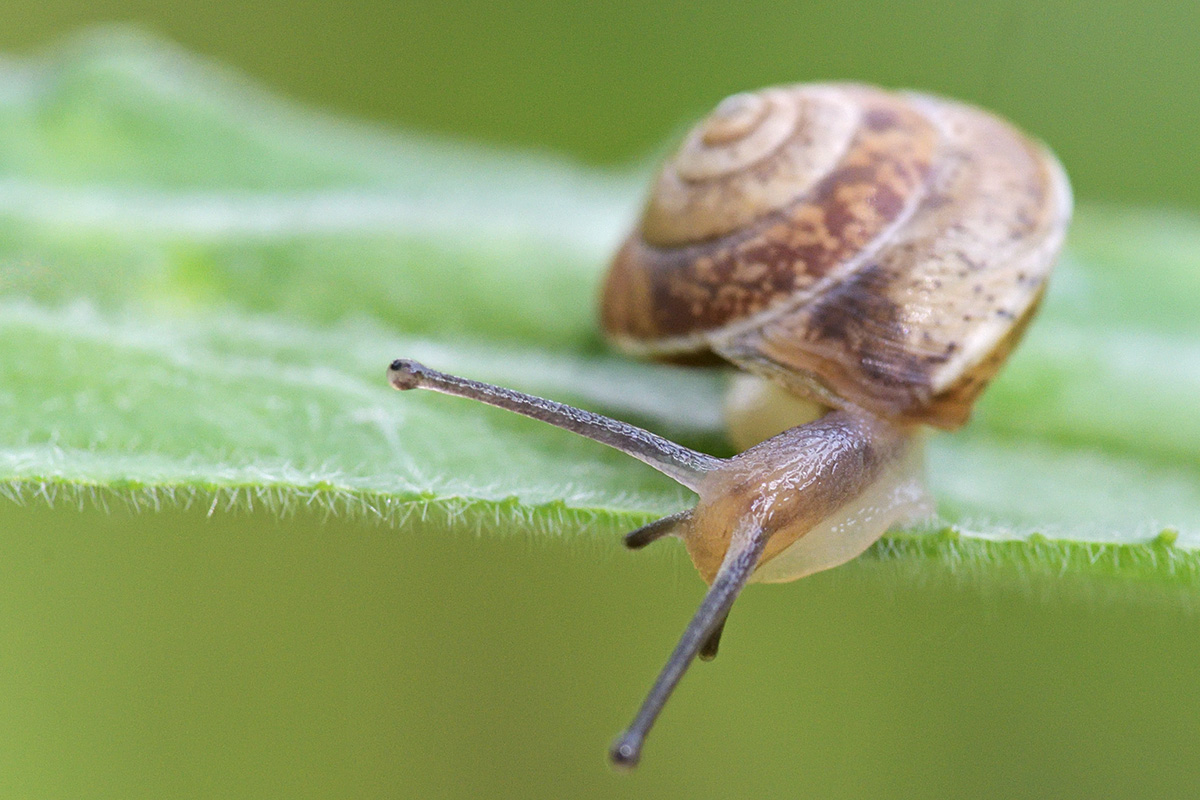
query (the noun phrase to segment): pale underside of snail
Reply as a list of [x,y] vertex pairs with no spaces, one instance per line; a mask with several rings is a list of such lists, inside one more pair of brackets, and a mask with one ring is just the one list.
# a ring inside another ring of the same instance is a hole
[[[614,764],[636,765],[648,730],[694,657],[712,658],[734,599],[748,581],[789,581],[854,559],[893,524],[930,513],[922,478],[921,426],[955,429],[966,421],[975,400],[1016,345],[1038,304],[1070,219],[1071,195],[1063,169],[1049,151],[990,113],[940,97],[847,84],[782,86],[731,96],[694,129],[657,175],[640,222],[615,256],[602,293],[601,321],[610,341],[632,354],[671,361],[730,363],[759,380],[740,383],[731,426],[748,449],[726,460],[695,452],[634,426],[543,399],[436,372],[400,359],[388,371],[396,389],[426,388],[481,400],[588,436],[639,458],[698,494],[696,508],[652,523],[625,537],[636,548],[668,535],[680,537],[710,590],[633,722],[610,750]],[[786,398],[794,409],[781,413],[769,399]]]

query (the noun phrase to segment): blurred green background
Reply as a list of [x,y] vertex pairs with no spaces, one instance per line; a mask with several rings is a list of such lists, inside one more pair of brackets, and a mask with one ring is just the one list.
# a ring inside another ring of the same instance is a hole
[[1000,112],[1050,143],[1064,161],[1081,199],[1198,206],[1200,189],[1194,158],[1200,129],[1200,4],[1170,0],[1073,2],[1069,0],[930,0],[918,3],[855,0],[803,3],[755,0],[734,3],[619,0],[599,3],[529,0],[517,3],[372,0],[261,0],[255,3],[110,0],[42,0],[6,8],[0,50],[26,52],[83,25],[115,20],[140,22],[190,48],[239,68],[293,97],[381,122],[460,137],[549,149],[595,163],[626,163],[661,149],[664,139],[729,93],[770,83],[839,78],[926,89],[973,101]]
[[[0,651],[0,796],[23,797],[1013,797],[1190,797],[1200,774],[1194,746],[1200,732],[1200,621],[1188,607],[1110,587],[1070,593],[1048,585],[986,594],[950,579],[921,585],[889,563],[861,562],[796,584],[753,590],[741,601],[720,659],[692,673],[649,743],[643,768],[633,776],[610,775],[602,756],[610,737],[626,722],[698,599],[702,587],[680,552],[667,547],[633,557],[608,544],[477,537],[447,529],[384,530],[370,524],[180,512],[153,514],[15,506],[0,499],[0,625],[8,645]],[[1200,126],[1200,5],[1173,2],[783,3],[486,3],[308,2],[208,3],[45,0],[6,9],[0,49],[21,54],[96,21],[136,21],[260,79],[288,96],[389,125],[547,150],[592,163],[624,164],[649,158],[685,123],[726,93],[767,83],[837,77],[930,89],[993,107],[1048,141],[1066,162],[1081,199],[1195,207],[1200,201],[1193,155]]]

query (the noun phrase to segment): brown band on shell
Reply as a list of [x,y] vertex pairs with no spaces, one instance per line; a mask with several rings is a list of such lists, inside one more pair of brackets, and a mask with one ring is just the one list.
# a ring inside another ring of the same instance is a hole
[[[619,342],[642,342],[651,350],[656,340],[685,339],[751,317],[778,305],[794,302],[797,296],[868,249],[905,214],[911,210],[929,171],[938,137],[936,127],[901,96],[850,85],[841,89],[859,108],[859,126],[837,165],[805,194],[789,204],[724,237],[679,247],[655,247],[636,231],[618,252],[606,283],[601,313],[604,329]],[[770,159],[752,167],[770,173]]]
[[972,108],[932,98],[911,95],[912,102],[938,119],[946,137],[930,187],[918,210],[875,257],[836,285],[826,286],[809,301],[798,302],[758,325],[712,341],[715,350],[738,365],[832,404],[856,406],[887,417],[954,429],[966,420],[975,399],[999,368],[1031,317],[1063,237],[1070,212],[1069,191],[1058,164],[1045,151],[997,119]]

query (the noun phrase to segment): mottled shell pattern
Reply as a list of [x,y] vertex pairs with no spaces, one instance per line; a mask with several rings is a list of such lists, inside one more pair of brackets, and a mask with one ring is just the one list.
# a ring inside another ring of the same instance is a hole
[[1069,222],[1072,196],[1063,169],[1049,151],[990,113],[939,97],[847,84],[784,86],[730,97],[694,129],[659,173],[641,220],[616,257],[604,288],[602,326],[618,346],[636,354],[681,361],[712,353],[830,407],[854,406],[889,419],[953,428],[965,422],[975,399],[1001,365],[1035,310]]

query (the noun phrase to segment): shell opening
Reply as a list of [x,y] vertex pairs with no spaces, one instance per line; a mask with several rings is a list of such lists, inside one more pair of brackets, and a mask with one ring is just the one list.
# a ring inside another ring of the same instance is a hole
[[788,429],[811,422],[824,414],[827,409],[818,403],[790,392],[778,384],[748,373],[738,373],[732,377],[724,402],[724,412],[730,443],[741,452]]

